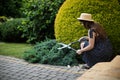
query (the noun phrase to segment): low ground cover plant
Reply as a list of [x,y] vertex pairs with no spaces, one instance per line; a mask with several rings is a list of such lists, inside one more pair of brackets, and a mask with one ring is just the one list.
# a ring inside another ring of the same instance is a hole
[[56,40],[49,40],[47,41],[46,41],[39,43],[36,44],[33,49],[30,50],[25,52],[24,57],[25,60],[32,63],[40,63],[45,64],[58,65],[65,66],[69,65],[74,66],[72,65],[77,65],[81,62],[78,62],[82,60],[80,60],[80,56],[77,55],[75,51],[71,50],[72,49],[65,48],[61,50],[57,50],[59,49],[57,48],[62,46],[58,44]]

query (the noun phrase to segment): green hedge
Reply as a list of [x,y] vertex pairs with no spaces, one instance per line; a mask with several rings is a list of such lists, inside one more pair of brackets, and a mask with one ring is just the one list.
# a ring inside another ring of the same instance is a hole
[[60,42],[67,43],[78,40],[81,37],[85,35],[87,35],[87,31],[82,27],[77,19],[80,15],[82,13],[91,13],[93,15],[93,19],[101,24],[102,24],[106,31],[108,35],[108,36],[112,42],[115,54],[116,53],[120,53],[120,43],[119,45],[120,39],[120,30],[120,15],[120,6],[118,2],[118,0],[66,0],[59,10],[59,11],[55,20],[55,34],[56,40]]
[[7,21],[7,17],[3,16],[0,16],[0,22],[2,23],[6,21]]
[[25,12],[30,21],[28,21],[26,25],[28,25],[24,28],[25,30],[24,36],[28,38],[27,42],[33,43],[37,42],[42,41],[45,39],[47,38],[45,37],[53,39],[55,38],[54,35],[54,22],[56,15],[57,11],[58,13],[59,8],[64,1],[65,0],[51,0],[53,1],[49,0],[37,0],[29,1],[30,0],[26,1],[25,10]]
[[0,16],[15,17],[13,18],[18,17],[22,17],[24,15],[21,9],[23,5],[23,0],[0,0]]
[[0,25],[0,39],[1,41],[10,42],[25,42],[26,40],[26,39],[21,37],[23,33],[22,30],[19,29],[20,26],[22,26],[22,21],[25,19],[22,18],[18,18],[20,19],[16,19],[10,20],[5,22]]

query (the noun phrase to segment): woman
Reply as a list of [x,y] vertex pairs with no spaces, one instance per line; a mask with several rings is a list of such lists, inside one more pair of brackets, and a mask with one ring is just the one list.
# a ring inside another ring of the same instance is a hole
[[106,34],[106,33],[99,23],[94,22],[94,20],[92,20],[91,15],[91,14],[86,13],[82,13],[80,16],[80,18],[77,18],[82,24],[87,30],[88,28],[88,36],[80,38],[80,40],[83,39],[83,40],[80,45],[81,48],[75,52],[80,55],[81,54],[82,54],[82,58],[83,60],[87,65],[87,66],[91,67],[97,63],[99,62],[103,62],[110,61],[112,58],[112,47],[110,42]]

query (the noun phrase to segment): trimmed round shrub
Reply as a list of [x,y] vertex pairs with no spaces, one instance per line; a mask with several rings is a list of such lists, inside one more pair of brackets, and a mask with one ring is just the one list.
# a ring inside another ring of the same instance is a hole
[[22,21],[25,19],[22,18],[18,18],[20,19],[16,19],[10,20],[5,22],[0,25],[0,36],[1,34],[0,40],[7,42],[25,42],[26,40],[26,39],[21,37],[23,32],[21,32],[23,31],[18,28],[21,26],[22,26]]
[[61,47],[61,45],[57,44],[56,40],[49,40],[39,43],[37,43],[34,47],[34,48],[28,51],[26,51],[23,58],[27,61],[33,63],[40,63],[45,64],[58,65],[65,66],[69,65],[74,66],[72,65],[77,65],[82,62],[79,61],[81,61],[79,57],[77,56],[75,51],[71,50],[72,49],[65,48],[61,50],[58,50],[59,47]]
[[120,26],[120,15],[120,6],[118,2],[118,0],[66,0],[63,4],[59,10],[59,11],[55,20],[55,34],[56,40],[60,42],[67,43],[78,40],[81,37],[85,35],[87,35],[87,31],[80,23],[77,19],[80,15],[82,13],[91,13],[95,21],[100,23],[105,29],[113,45],[114,51],[115,53],[119,53],[120,51],[120,43],[119,45],[120,39]]

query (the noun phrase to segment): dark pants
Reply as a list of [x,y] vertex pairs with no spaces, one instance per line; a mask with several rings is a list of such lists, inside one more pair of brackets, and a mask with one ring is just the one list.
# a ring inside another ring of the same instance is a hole
[[[97,50],[96,52],[96,49],[92,49],[92,50],[84,52],[83,52],[82,56],[82,60],[90,67],[91,67],[97,63],[100,62],[107,62],[113,59],[112,58],[112,56],[111,58],[112,54],[112,50],[109,49],[109,52],[106,52],[106,50],[101,52]],[[87,41],[83,41],[85,42],[84,47],[88,46],[89,44],[89,42]],[[107,51],[108,51],[108,50],[107,49]]]
[[[97,62],[93,56],[87,52],[83,52],[82,56],[82,60],[90,67],[91,67],[95,64],[97,63]],[[85,45],[84,43],[84,47],[88,46],[89,44],[89,42],[88,41],[84,41]]]

